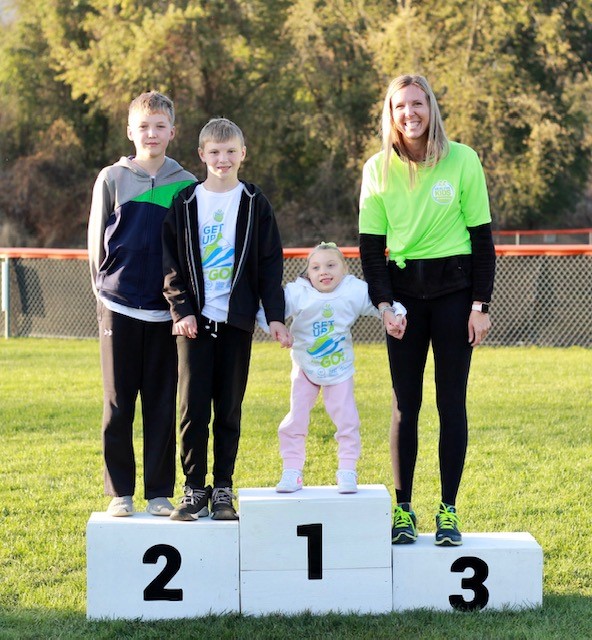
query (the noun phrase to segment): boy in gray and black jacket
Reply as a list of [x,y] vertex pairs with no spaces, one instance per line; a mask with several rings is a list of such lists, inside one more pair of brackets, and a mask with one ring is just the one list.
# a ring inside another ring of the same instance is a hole
[[167,303],[162,294],[162,223],[174,196],[197,179],[165,154],[168,144],[175,136],[173,102],[167,97],[155,91],[137,96],[129,107],[128,138],[135,144],[136,156],[125,157],[100,172],[94,186],[88,231],[88,247],[93,290],[97,298],[97,304],[104,396],[103,423],[102,427],[105,470],[105,493],[112,497],[107,512],[113,516],[132,516],[136,471],[132,434],[137,395],[141,395],[144,438],[144,497],[148,500],[147,511],[153,515],[168,516],[174,507],[168,499],[174,492],[175,466],[175,422],[177,367],[175,343],[171,333],[171,318]]
[[[258,187],[238,180],[238,171],[247,151],[240,127],[225,118],[216,118],[207,123],[199,135],[199,154],[207,169],[206,181],[182,190],[175,199],[163,225],[164,294],[170,305],[179,359],[179,390],[182,466],[186,478],[183,499],[171,515],[173,520],[192,521],[208,515],[211,500],[212,519],[237,519],[232,501],[233,473],[238,450],[242,402],[246,388],[255,318],[261,301],[273,338],[289,347],[291,338],[284,324],[284,299],[282,287],[283,255],[280,237],[271,205]],[[213,488],[206,484],[209,425],[213,406],[214,416],[212,429],[214,439]]]

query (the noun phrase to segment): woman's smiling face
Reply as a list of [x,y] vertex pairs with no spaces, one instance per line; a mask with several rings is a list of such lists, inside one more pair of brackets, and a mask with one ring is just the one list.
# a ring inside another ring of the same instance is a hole
[[391,110],[394,126],[401,134],[406,145],[412,149],[417,149],[427,144],[430,114],[430,110],[427,96],[421,88],[413,83],[397,91],[391,99]]

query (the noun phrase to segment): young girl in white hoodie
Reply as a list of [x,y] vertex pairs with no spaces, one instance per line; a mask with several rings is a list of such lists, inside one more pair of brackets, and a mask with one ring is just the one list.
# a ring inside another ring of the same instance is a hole
[[322,243],[314,248],[308,256],[306,268],[301,277],[285,287],[286,318],[292,317],[291,333],[293,337],[290,410],[279,426],[280,451],[283,461],[283,475],[276,487],[276,492],[289,493],[302,489],[305,457],[305,444],[311,412],[321,387],[326,410],[336,427],[335,438],[338,444],[338,457],[337,486],[340,493],[357,493],[357,462],[360,455],[359,417],[354,396],[354,358],[351,328],[359,316],[381,316],[386,329],[390,334],[402,339],[406,325],[406,309],[397,302],[379,311],[371,304],[366,282],[347,274],[347,263],[335,243]]

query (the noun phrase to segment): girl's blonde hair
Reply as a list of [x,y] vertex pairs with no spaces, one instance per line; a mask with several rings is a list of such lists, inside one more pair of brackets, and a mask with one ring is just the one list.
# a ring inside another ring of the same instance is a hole
[[[382,146],[384,154],[383,161],[383,188],[387,188],[388,178],[388,173],[393,147],[402,161],[408,163],[410,187],[414,186],[416,181],[418,168],[420,164],[430,167],[434,166],[448,154],[449,146],[437,100],[426,78],[420,75],[402,75],[392,80],[387,90],[383,106],[382,117]],[[411,158],[404,142],[402,134],[395,127],[392,111],[392,99],[395,93],[410,85],[414,85],[420,88],[426,95],[429,109],[429,121],[427,147],[425,160],[421,163]]]
[[302,277],[307,277],[308,270],[312,256],[319,251],[326,250],[330,250],[336,252],[339,256],[343,264],[346,274],[348,269],[347,264],[345,257],[335,242],[321,242],[313,248],[310,252],[307,257],[306,265],[300,275]]

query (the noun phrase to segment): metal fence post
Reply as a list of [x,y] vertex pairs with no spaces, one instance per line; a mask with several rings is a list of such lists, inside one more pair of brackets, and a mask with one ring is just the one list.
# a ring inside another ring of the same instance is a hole
[[10,336],[10,266],[9,264],[10,258],[6,256],[2,258],[2,298],[1,302],[3,311],[5,315],[4,324],[4,336],[7,340]]

